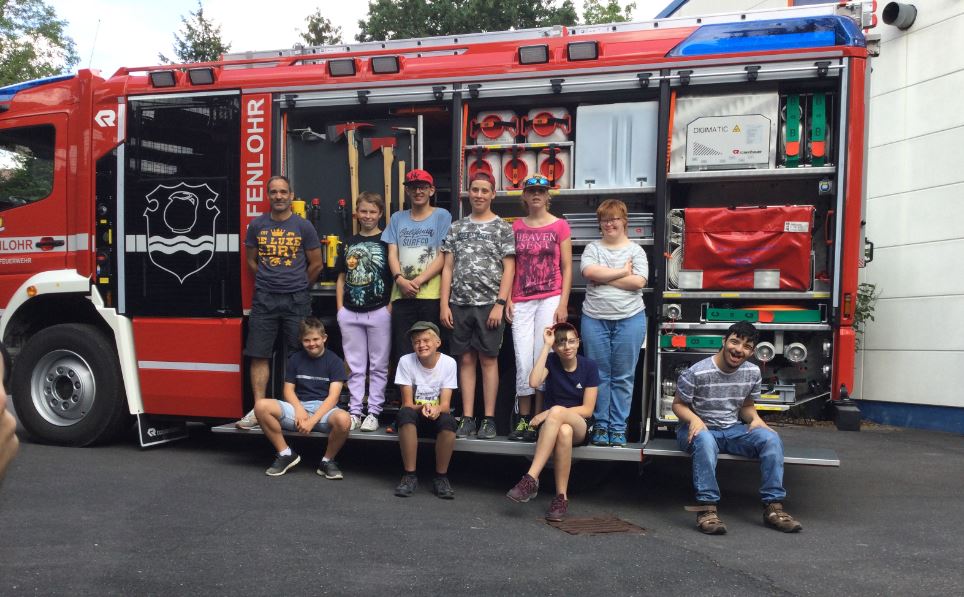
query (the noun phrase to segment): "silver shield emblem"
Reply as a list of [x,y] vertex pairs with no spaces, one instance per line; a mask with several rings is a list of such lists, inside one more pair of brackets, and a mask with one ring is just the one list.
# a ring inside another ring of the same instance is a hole
[[181,284],[189,277],[206,267],[213,257],[216,243],[215,223],[220,211],[215,204],[219,195],[206,184],[190,185],[182,182],[174,186],[159,185],[146,196],[147,207],[144,214],[147,224],[147,246],[149,258],[159,268],[175,276]]

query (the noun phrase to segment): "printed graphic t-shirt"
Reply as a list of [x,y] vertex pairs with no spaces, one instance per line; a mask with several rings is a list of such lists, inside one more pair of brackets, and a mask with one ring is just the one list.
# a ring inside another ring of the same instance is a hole
[[497,298],[503,274],[503,257],[515,254],[515,241],[511,226],[499,217],[480,223],[474,221],[469,217],[465,217],[453,224],[440,250],[454,254],[453,275],[450,298],[452,304],[463,306],[493,305]]
[[288,361],[285,374],[285,382],[295,384],[295,393],[302,402],[317,400],[324,401],[328,396],[331,382],[343,382],[347,379],[344,363],[336,354],[326,349],[324,353],[315,359],[302,350],[292,355]]
[[[451,214],[444,209],[436,208],[429,217],[421,221],[412,220],[410,209],[394,213],[381,238],[386,244],[396,244],[402,273],[407,279],[411,279],[423,272],[430,263],[434,260],[451,224]],[[437,275],[421,286],[415,298],[422,299],[438,299],[440,295],[440,276]],[[393,283],[391,301],[403,298],[397,286]]]
[[582,405],[585,387],[599,387],[600,381],[597,363],[590,358],[577,354],[577,365],[575,370],[571,372],[565,370],[557,354],[551,353],[547,356],[546,367],[548,372],[545,383],[544,411],[555,405],[559,405],[568,408]]
[[541,299],[560,295],[562,290],[561,251],[562,242],[570,238],[571,234],[568,222],[560,218],[548,225],[539,227],[529,227],[522,218],[514,221],[512,227],[515,239],[516,265],[512,291],[512,301],[517,302]]
[[440,354],[439,359],[433,368],[429,369],[421,365],[416,354],[410,352],[399,359],[396,372],[395,383],[400,386],[406,385],[413,387],[414,400],[416,404],[427,404],[438,405],[442,389],[457,389],[458,385],[457,374],[458,368],[454,359],[448,355]]
[[355,312],[366,312],[378,309],[388,304],[393,283],[388,261],[388,246],[378,235],[372,236],[354,235],[342,247],[336,270],[345,274],[345,285],[343,295],[345,309]]
[[247,230],[245,243],[247,247],[257,249],[258,268],[255,278],[255,286],[257,290],[274,293],[290,293],[302,291],[308,288],[306,251],[321,248],[317,232],[311,224],[299,216],[294,214],[284,221],[271,220],[270,214],[263,214],[251,222]]

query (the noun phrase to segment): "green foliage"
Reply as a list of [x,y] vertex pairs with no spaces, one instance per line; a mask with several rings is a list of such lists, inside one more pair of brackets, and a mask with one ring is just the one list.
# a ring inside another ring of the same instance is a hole
[[21,155],[16,158],[13,168],[9,169],[5,176],[0,176],[0,205],[18,205],[38,200],[46,197],[51,192],[53,183],[53,161],[39,158],[35,156]]
[[853,319],[855,320],[853,326],[856,336],[856,345],[858,350],[860,349],[861,341],[866,328],[867,322],[875,320],[875,310],[877,299],[879,298],[880,292],[876,289],[876,285],[871,283],[859,283],[858,288],[857,297]]
[[65,34],[66,22],[57,18],[55,10],[42,0],[0,0],[0,86],[59,74],[68,70],[78,62],[74,41]]
[[356,37],[358,41],[375,41],[467,33],[575,24],[577,16],[572,0],[566,0],[558,8],[549,0],[370,0],[367,18],[359,21],[359,33]]
[[218,60],[222,55],[230,50],[230,44],[225,44],[221,37],[221,27],[205,17],[202,2],[198,0],[198,8],[196,12],[189,12],[190,18],[181,16],[182,27],[180,33],[175,33],[173,47],[174,53],[178,60],[174,61],[159,52],[158,57],[162,63],[169,64],[176,62],[185,63],[208,62]]
[[342,28],[334,26],[329,19],[322,15],[320,9],[316,9],[314,13],[310,15],[306,18],[307,31],[299,31],[299,35],[302,41],[308,46],[337,45],[342,44]]
[[601,0],[584,0],[583,5],[583,23],[588,25],[624,22],[632,20],[632,12],[636,7],[635,2],[629,3],[622,9],[618,0],[608,0],[604,6]]

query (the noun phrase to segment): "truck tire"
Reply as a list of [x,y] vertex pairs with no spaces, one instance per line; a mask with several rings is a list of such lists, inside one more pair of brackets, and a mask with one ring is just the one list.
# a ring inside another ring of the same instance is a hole
[[44,442],[75,446],[85,446],[109,441],[130,421],[119,364],[113,344],[95,326],[78,324],[63,324],[50,327],[35,334],[26,344],[16,360],[12,380],[12,397],[20,422],[31,435]]

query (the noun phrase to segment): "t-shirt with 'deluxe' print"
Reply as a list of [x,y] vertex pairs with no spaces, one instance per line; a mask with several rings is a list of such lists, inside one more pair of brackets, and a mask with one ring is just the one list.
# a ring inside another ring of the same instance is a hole
[[522,218],[514,221],[512,227],[515,239],[516,261],[515,276],[512,289],[512,301],[517,302],[542,299],[562,294],[561,244],[571,236],[570,226],[567,221],[561,218],[547,225],[538,227],[528,226]]

